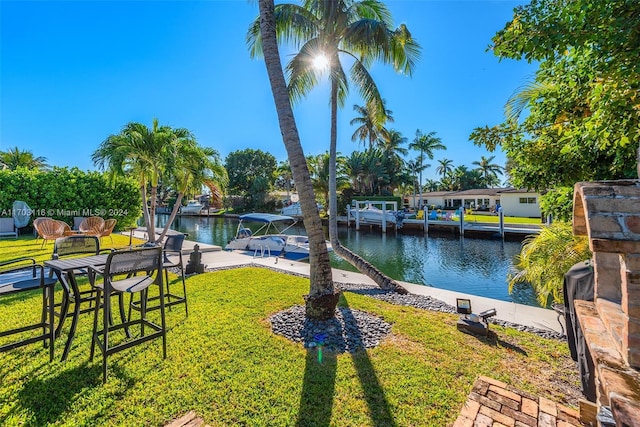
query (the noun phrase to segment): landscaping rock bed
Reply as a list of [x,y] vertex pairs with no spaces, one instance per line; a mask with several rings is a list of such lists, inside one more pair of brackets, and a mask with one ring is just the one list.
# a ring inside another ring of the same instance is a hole
[[313,348],[321,345],[328,351],[339,353],[348,352],[352,353],[377,346],[381,341],[391,330],[391,325],[380,318],[365,312],[345,307],[338,307],[334,318],[322,321],[312,320],[305,318],[305,306],[295,306],[289,309],[276,313],[269,318],[273,332],[293,341],[303,343],[305,348]]

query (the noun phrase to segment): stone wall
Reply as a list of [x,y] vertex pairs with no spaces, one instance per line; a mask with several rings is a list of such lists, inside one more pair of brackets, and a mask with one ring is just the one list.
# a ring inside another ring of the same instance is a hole
[[590,247],[594,254],[593,263],[595,275],[594,302],[578,301],[573,303],[594,364],[598,406],[611,406],[618,425],[640,426],[640,330],[640,181],[633,180],[576,183],[574,194],[574,234],[588,236]]

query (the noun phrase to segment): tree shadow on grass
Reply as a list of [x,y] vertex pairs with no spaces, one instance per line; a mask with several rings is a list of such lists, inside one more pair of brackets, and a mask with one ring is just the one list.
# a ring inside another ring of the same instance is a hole
[[[336,373],[337,369],[337,353],[324,351],[321,363],[320,361],[317,348],[309,348],[307,351],[302,393],[296,426],[305,426],[324,427],[330,425],[334,398]],[[379,381],[372,363],[366,350],[360,350],[354,353],[350,353],[363,391],[373,425],[383,427],[393,427],[397,425],[394,419],[384,391]],[[342,295],[340,312],[345,321],[351,321],[355,325],[355,320],[344,295]],[[358,328],[348,328],[346,340],[350,342],[362,342],[362,334]]]
[[[32,415],[30,420],[26,421],[26,425],[46,425],[62,422],[61,418],[68,410],[72,403],[80,397],[83,391],[89,388],[96,388],[102,386],[101,364],[85,363],[72,369],[66,370],[59,370],[58,374],[44,379],[38,378],[27,381],[18,393],[19,405]],[[7,414],[9,420],[16,408]],[[0,418],[0,425],[4,425],[6,419]],[[123,377],[123,372],[118,372],[118,377]],[[117,367],[115,371],[121,371]],[[129,387],[123,387],[124,391]]]
[[[374,426],[380,426],[393,427],[397,425],[394,419],[384,390],[379,381],[375,370],[367,351],[364,350],[359,352],[351,354],[366,400],[371,418]],[[348,316],[352,316],[350,310],[343,310],[342,315],[348,321]],[[349,308],[346,298],[343,298],[344,306]],[[357,328],[355,333],[360,334],[360,332]]]
[[296,425],[299,426],[307,426],[322,427],[330,425],[331,416],[333,404],[335,384],[335,380],[337,368],[337,354],[330,352],[323,352],[322,364],[319,362],[317,349],[313,348],[307,350],[302,392]]

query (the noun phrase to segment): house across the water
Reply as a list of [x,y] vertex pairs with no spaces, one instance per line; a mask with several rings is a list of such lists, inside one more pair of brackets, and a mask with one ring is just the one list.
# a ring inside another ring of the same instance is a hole
[[409,207],[413,208],[426,206],[429,210],[434,209],[456,209],[462,207],[480,212],[495,212],[501,207],[506,216],[540,218],[541,214],[539,201],[540,197],[539,193],[524,189],[506,188],[487,188],[458,191],[442,191],[422,193],[422,206],[420,206],[420,195],[407,197]]

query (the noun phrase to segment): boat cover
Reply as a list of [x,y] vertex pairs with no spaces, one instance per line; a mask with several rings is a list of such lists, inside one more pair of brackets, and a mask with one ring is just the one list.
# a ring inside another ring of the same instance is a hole
[[280,221],[296,221],[296,219],[290,216],[274,214],[266,213],[250,213],[248,214],[240,215],[240,219],[244,221],[253,221],[267,223],[275,222]]

